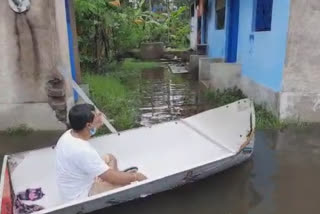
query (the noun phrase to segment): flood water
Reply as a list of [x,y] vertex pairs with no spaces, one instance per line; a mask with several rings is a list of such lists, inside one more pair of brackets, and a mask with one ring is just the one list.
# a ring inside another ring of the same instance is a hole
[[47,147],[53,145],[55,145],[59,137],[62,133],[63,132],[51,131],[48,131],[44,132],[34,132],[28,135],[14,136],[10,136],[0,132],[0,163],[2,167],[3,157],[5,154],[9,154],[27,151],[30,150],[42,148]]
[[[186,185],[182,187],[152,196],[91,213],[94,214],[161,214],[165,213],[173,214],[283,214],[320,213],[320,187],[318,183],[320,179],[320,125],[301,129],[289,129],[282,131],[257,131],[256,136],[255,150],[252,159],[238,166],[195,183]],[[199,97],[198,84],[185,74],[173,75],[164,70],[143,73],[145,86],[141,93],[145,94],[141,103],[141,123],[146,125],[187,116],[203,110]],[[61,133],[57,132],[36,132],[26,136],[12,136],[0,135],[0,148],[1,162],[4,154],[17,152],[54,145]]]
[[271,214],[283,214],[320,213],[320,187],[318,183],[320,179],[320,144],[319,140],[320,136],[319,127],[314,127],[303,130],[287,130],[283,132],[273,131],[258,131],[256,135],[256,142],[254,154],[252,159],[238,166],[198,182],[184,186],[179,188],[142,199],[95,212],[93,214],[105,214],[109,213],[116,214],[161,214],[165,213],[176,214]]
[[142,96],[140,111],[141,114],[140,125],[149,125],[172,120],[196,114],[199,112],[204,110],[203,100],[201,97],[200,88],[198,82],[192,78],[191,74],[172,74],[167,67],[162,67],[150,70],[146,70],[142,73],[141,92],[141,98]]
[[[290,129],[283,132],[275,131],[257,131],[255,149],[252,159],[238,166],[195,183],[152,196],[94,212],[91,214],[105,214],[109,213],[116,214],[161,214],[165,213],[172,214],[254,214],[283,214],[320,213],[320,187],[318,183],[320,179],[320,127],[311,127],[301,130]],[[53,132],[37,132],[28,136],[14,137],[0,135],[1,163],[4,154],[17,152],[54,145],[61,133]]]

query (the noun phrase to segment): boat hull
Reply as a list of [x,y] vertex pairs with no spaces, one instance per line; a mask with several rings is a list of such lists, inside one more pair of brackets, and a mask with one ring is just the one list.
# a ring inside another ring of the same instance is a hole
[[250,158],[254,150],[255,116],[253,103],[248,98],[234,103],[198,114],[188,118],[156,125],[149,127],[144,127],[123,132],[119,135],[113,134],[92,139],[91,144],[101,156],[107,153],[113,153],[118,159],[119,168],[124,169],[133,164],[139,167],[140,171],[147,175],[148,179],[93,196],[66,203],[62,201],[56,185],[55,162],[55,148],[51,147],[5,156],[0,185],[1,202],[0,207],[0,214],[10,214],[13,209],[14,195],[29,188],[41,187],[45,194],[44,198],[34,202],[46,208],[38,213],[62,213],[66,214],[87,213],[100,209],[172,189],[182,185],[196,181],[215,174],[241,163]]
[[139,198],[143,198],[162,192],[166,191],[171,190],[180,186],[197,181],[216,174],[220,172],[240,164],[248,160],[252,156],[253,152],[254,142],[254,137],[247,146],[240,152],[236,155],[213,163],[210,163],[166,177],[140,186],[135,187],[110,195],[99,197],[68,207],[64,207],[59,209],[43,212],[41,213],[60,214],[65,214],[88,213],[97,210],[113,206],[119,204],[134,200]]

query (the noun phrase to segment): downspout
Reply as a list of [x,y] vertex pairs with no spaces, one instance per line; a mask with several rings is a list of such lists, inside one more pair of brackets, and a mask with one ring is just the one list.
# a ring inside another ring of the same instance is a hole
[[[68,42],[69,54],[71,71],[72,77],[75,82],[76,80],[76,70],[74,53],[73,44],[73,35],[71,25],[71,18],[70,13],[69,0],[65,0],[66,19],[67,24]],[[78,100],[78,96],[77,92],[73,89],[74,99],[76,103]]]

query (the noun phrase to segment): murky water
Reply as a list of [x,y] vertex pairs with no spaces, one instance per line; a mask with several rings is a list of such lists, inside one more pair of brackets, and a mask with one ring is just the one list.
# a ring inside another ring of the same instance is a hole
[[201,111],[202,107],[200,100],[200,93],[198,81],[193,80],[191,74],[173,74],[165,67],[144,71],[142,75],[142,100],[142,104],[140,109],[141,115],[141,125],[146,125],[173,120],[182,117],[193,115]]
[[21,152],[29,150],[42,148],[47,147],[53,145],[55,145],[59,137],[62,133],[62,132],[51,131],[49,132],[34,132],[28,135],[24,136],[9,136],[3,133],[0,133],[0,166],[2,166],[3,157],[5,154],[9,154]]
[[[269,131],[257,132],[255,150],[252,159],[239,166],[235,167],[216,175],[195,183],[186,185],[179,188],[152,196],[94,212],[93,214],[104,214],[108,213],[117,214],[161,214],[165,213],[172,214],[244,214],[283,214],[320,213],[320,187],[318,183],[320,179],[320,127],[311,127],[303,130]],[[37,132],[28,136],[18,137],[0,136],[1,163],[3,154],[17,152],[54,145],[61,133],[53,132]]]
[[[165,213],[172,214],[256,214],[283,214],[320,213],[320,186],[318,182],[320,178],[320,126],[298,130],[292,129],[283,132],[275,131],[257,131],[255,150],[252,159],[238,166],[198,182],[152,196],[94,212],[93,214],[104,214],[108,213],[117,214],[161,214]],[[199,90],[197,82],[193,81],[190,76],[186,74],[172,75],[164,69],[144,72],[143,91],[144,95],[141,108],[141,124],[149,124],[166,121],[191,115],[204,110],[199,98]],[[30,135],[19,137],[0,135],[0,156],[2,163],[2,156],[7,153],[12,153],[54,145],[61,133],[53,132],[37,132]]]
[[252,159],[243,164],[201,181],[181,187],[177,189],[158,194],[145,199],[138,200],[92,213],[95,214],[103,214],[107,213],[118,214],[124,214],[128,213],[135,214],[161,214],[165,213],[176,214],[252,214],[290,214],[313,213],[320,213],[320,186],[318,182],[320,179],[320,136],[319,127],[315,127],[304,130],[287,130],[283,132],[273,131],[257,132],[255,151]]

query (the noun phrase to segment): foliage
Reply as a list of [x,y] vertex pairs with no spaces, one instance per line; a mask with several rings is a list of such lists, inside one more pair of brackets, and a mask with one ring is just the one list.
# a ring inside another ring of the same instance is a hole
[[182,6],[176,11],[168,13],[155,13],[145,9],[145,0],[141,0],[136,8],[132,7],[127,1],[120,6],[115,6],[116,4],[107,0],[75,0],[76,12],[76,18],[78,34],[81,65],[84,69],[89,68],[95,68],[98,72],[101,67],[122,56],[127,51],[134,48],[139,48],[141,43],[146,42],[164,42],[167,46],[176,47],[185,47],[188,45],[189,23],[189,18],[184,15],[189,12],[187,6]]
[[270,112],[265,109],[262,105],[255,105],[256,117],[257,128],[260,129],[281,129],[286,127],[290,124],[288,124],[285,122],[280,120]]
[[85,81],[90,85],[91,91],[90,90],[91,96],[94,101],[111,119],[115,121],[115,127],[121,130],[131,128],[132,124],[134,124],[136,115],[135,108],[135,104],[131,98],[132,96],[129,90],[121,83],[119,79],[110,76],[91,74],[86,74],[84,77]]
[[124,9],[112,6],[105,0],[76,0],[76,16],[79,40],[80,57],[82,64],[86,67],[99,67],[104,63],[109,62],[118,54],[127,49],[137,47],[144,36],[140,25],[134,24],[135,16],[135,11],[129,7]]
[[[255,104],[256,120],[256,125],[257,129],[283,129],[289,127],[305,126],[309,124],[302,123],[298,121],[282,121],[269,111],[262,105],[259,105]],[[207,99],[208,103],[210,106],[210,108],[218,107],[229,104],[230,103],[238,101],[239,99],[243,99],[246,98],[246,97],[240,89],[235,88],[233,89],[229,89],[221,91],[220,90],[212,91],[207,91],[205,94],[205,99]]]
[[[158,67],[158,63],[147,63],[131,60],[126,60],[121,63],[114,63],[111,68],[110,72],[106,74],[96,74],[88,72],[84,74],[84,81],[89,85],[91,98],[102,111],[113,121],[115,127],[119,130],[129,129],[138,126],[137,122],[139,114],[139,92],[138,94],[139,87],[136,86],[139,85],[141,75],[141,71],[148,68]],[[106,130],[102,130],[102,133],[106,133]]]
[[230,103],[238,101],[239,99],[243,99],[246,98],[245,96],[240,89],[234,88],[232,89],[227,89],[222,91],[218,90],[214,91],[206,91],[204,97],[205,95],[205,98],[210,105],[211,108],[214,108],[229,104]]
[[11,136],[25,136],[31,134],[34,130],[26,125],[27,124],[22,124],[16,127],[9,128],[5,130],[5,134]]
[[169,36],[170,34],[169,40],[170,46],[176,48],[183,48],[188,46],[189,42],[188,36],[190,32],[189,19],[185,19],[183,15],[187,12],[188,12],[188,7],[185,6],[181,7],[177,10],[178,11],[172,12],[167,21],[169,28]]

